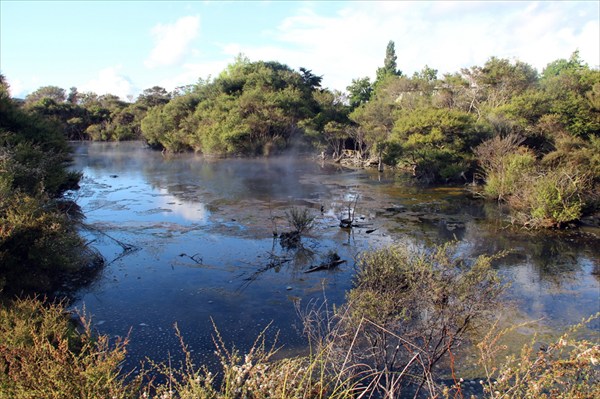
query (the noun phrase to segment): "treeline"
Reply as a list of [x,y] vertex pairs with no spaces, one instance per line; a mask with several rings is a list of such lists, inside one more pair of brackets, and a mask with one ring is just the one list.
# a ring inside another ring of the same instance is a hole
[[297,71],[277,62],[252,62],[241,55],[217,77],[179,88],[171,93],[160,87],[147,88],[134,102],[124,102],[116,96],[79,93],[73,87],[68,94],[61,88],[44,87],[29,95],[23,102],[24,109],[59,123],[69,139],[114,140],[143,139],[152,147],[171,152],[193,151],[214,155],[268,155],[291,149],[316,150],[337,160],[350,156],[355,164],[388,165],[411,173],[418,181],[433,183],[456,182],[485,182],[484,196],[509,203],[515,222],[532,226],[561,226],[597,208],[600,176],[600,71],[587,66],[575,51],[570,58],[552,61],[541,73],[524,62],[492,57],[485,64],[438,77],[437,70],[427,66],[410,77],[399,70],[394,43],[389,41],[384,60],[372,83],[368,77],[354,79],[347,88],[348,94],[321,88],[321,78],[304,67]]
[[21,108],[32,114],[40,116],[55,123],[64,133],[67,139],[72,140],[114,141],[137,140],[142,138],[140,127],[141,121],[145,116],[149,108],[168,103],[173,96],[164,89],[156,86],[145,90],[140,94],[135,102],[127,102],[112,94],[98,95],[92,92],[79,92],[76,87],[72,87],[68,93],[62,88],[55,86],[45,86],[28,95],[24,100],[18,102]]

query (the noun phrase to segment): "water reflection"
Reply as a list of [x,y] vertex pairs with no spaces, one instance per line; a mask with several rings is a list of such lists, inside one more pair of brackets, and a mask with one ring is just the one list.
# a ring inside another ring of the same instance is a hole
[[[227,341],[245,349],[271,319],[288,351],[301,350],[305,344],[293,305],[295,300],[306,302],[327,296],[331,302],[341,303],[350,286],[355,258],[366,249],[394,243],[417,247],[458,240],[460,251],[469,256],[508,250],[513,251],[495,265],[512,285],[509,293],[518,305],[518,311],[509,314],[515,321],[544,318],[544,328],[561,328],[599,310],[599,281],[591,272],[598,267],[600,239],[595,235],[515,232],[498,222],[496,205],[470,199],[462,188],[420,188],[393,174],[350,169],[293,158],[261,159],[207,159],[191,154],[166,157],[145,148],[142,143],[77,143],[74,168],[84,173],[81,190],[75,194],[93,229],[85,233],[110,263],[101,279],[91,288],[81,292],[81,301],[94,316],[99,331],[113,335],[124,335],[131,331],[130,364],[135,364],[145,356],[161,360],[179,351],[172,327],[175,321],[200,361],[213,361],[202,356],[212,353],[211,316]],[[284,215],[292,206],[308,207],[317,220],[314,230],[303,239],[302,251],[283,248],[272,235],[291,229]],[[316,264],[331,250],[347,262],[332,270],[305,274],[304,270]],[[342,230],[338,223],[351,211],[355,215],[357,227]],[[124,254],[118,242],[132,244],[140,250]]]

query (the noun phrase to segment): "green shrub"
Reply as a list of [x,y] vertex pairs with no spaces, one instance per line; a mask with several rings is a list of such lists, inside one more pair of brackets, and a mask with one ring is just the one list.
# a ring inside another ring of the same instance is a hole
[[7,295],[36,292],[49,294],[58,289],[63,289],[64,277],[69,276],[69,282],[73,280],[75,271],[82,270],[91,263],[98,263],[99,258],[93,259],[87,256],[92,254],[84,245],[76,230],[76,219],[66,213],[72,206],[61,200],[62,194],[69,189],[76,188],[80,177],[79,173],[67,171],[66,167],[70,159],[69,149],[64,137],[52,124],[22,110],[0,89],[0,293]]
[[524,152],[520,153],[514,153],[505,155],[500,161],[499,167],[495,170],[488,172],[484,192],[488,197],[501,200],[506,200],[512,195],[524,189],[524,184],[528,175],[535,171],[535,165],[536,161],[534,156],[529,152]]
[[0,275],[4,283],[0,285],[0,292],[7,296],[26,293],[42,293],[51,294],[58,290],[71,289],[75,281],[81,282],[89,279],[97,273],[102,263],[102,258],[94,252],[86,248],[71,219],[56,207],[60,203],[50,203],[19,193],[12,193],[0,199]]
[[515,215],[520,223],[534,227],[560,227],[566,223],[579,220],[585,205],[582,194],[590,188],[590,179],[583,173],[571,168],[560,167],[524,181],[524,187],[508,201],[515,207]]

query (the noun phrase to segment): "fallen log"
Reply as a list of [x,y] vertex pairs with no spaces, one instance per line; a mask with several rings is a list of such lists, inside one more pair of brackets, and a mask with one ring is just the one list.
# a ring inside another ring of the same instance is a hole
[[346,260],[344,260],[338,259],[340,260],[335,260],[327,263],[323,263],[319,265],[310,268],[304,271],[304,273],[310,273],[322,270],[329,270],[334,268],[340,265],[341,264],[346,262]]

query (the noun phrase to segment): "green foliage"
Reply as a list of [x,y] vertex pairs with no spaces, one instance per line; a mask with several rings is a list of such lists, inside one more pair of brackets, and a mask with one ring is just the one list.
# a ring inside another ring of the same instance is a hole
[[198,96],[192,93],[176,97],[164,106],[157,106],[149,110],[141,122],[141,130],[148,144],[153,147],[163,147],[172,152],[178,152],[192,148],[198,151],[201,147],[199,143],[195,143],[193,139],[197,128],[197,122],[190,116],[199,101]]
[[[541,163],[527,148],[518,145],[524,141],[514,136],[508,136],[503,139],[497,137],[482,144],[476,150],[487,178],[483,193],[490,198],[506,201],[511,207],[514,220],[520,224],[533,227],[560,227],[569,222],[579,220],[586,208],[598,202],[597,187],[597,157],[584,141],[579,139],[572,140],[564,136],[558,143],[558,149],[546,155]],[[589,160],[585,155],[590,155]]]
[[395,108],[394,104],[387,101],[385,97],[381,95],[375,95],[371,100],[355,109],[350,113],[349,118],[358,125],[364,132],[362,143],[365,147],[363,150],[374,155],[377,154],[380,158],[383,154],[383,150],[392,130],[394,121],[393,113]]
[[542,166],[549,168],[554,168],[560,166],[564,166],[585,171],[593,178],[596,184],[600,183],[600,136],[593,135],[589,137],[589,140],[585,140],[565,134],[560,134],[554,141],[555,150],[546,154],[542,159]]
[[25,102],[28,106],[39,102],[44,99],[50,99],[57,103],[62,103],[67,99],[65,90],[59,87],[55,86],[43,86],[38,89],[30,94],[26,96]]
[[159,86],[155,86],[145,90],[138,96],[137,103],[138,103],[148,108],[166,104],[170,101],[171,95],[163,88]]
[[517,221],[524,225],[535,227],[560,227],[569,222],[580,220],[586,204],[582,195],[592,189],[587,173],[565,167],[554,169],[548,170],[541,174],[527,176],[521,180],[519,184],[526,184],[525,188],[521,187],[509,200],[514,209],[514,213]]
[[[593,212],[598,206],[598,190],[600,179],[600,168],[597,154],[598,133],[600,129],[600,72],[583,64],[576,51],[569,60],[558,60],[548,65],[537,84],[533,73],[528,73],[526,68],[510,80],[509,96],[500,102],[488,102],[485,106],[490,107],[485,119],[497,137],[478,147],[475,152],[484,172],[486,183],[484,191],[488,197],[504,200],[512,207],[514,221],[533,227],[558,227],[579,219],[587,212]],[[472,70],[470,77],[475,79],[485,75],[487,80],[497,75],[493,70],[506,70],[507,64],[494,59],[493,69]],[[521,137],[519,143],[507,144],[517,136]],[[472,101],[484,103],[476,95]]]
[[[410,77],[404,76],[398,68],[394,41],[390,41],[374,84],[367,78],[354,79],[347,88],[349,97],[321,88],[322,77],[303,67],[296,71],[278,62],[253,62],[241,55],[215,79],[202,80],[169,93],[163,88],[156,86],[144,91],[134,104],[127,104],[116,96],[81,93],[72,87],[67,98],[63,89],[52,86],[40,88],[25,101],[27,108],[61,130],[69,139],[122,140],[144,138],[152,147],[172,152],[189,151],[220,155],[270,155],[290,148],[303,149],[312,146],[340,161],[346,149],[355,149],[354,162],[370,165],[376,163],[382,171],[384,162],[411,172],[418,181],[432,183],[471,180],[476,162],[485,163],[472,150],[492,136],[501,138],[516,135],[524,139],[520,144],[537,158],[535,169],[543,174],[552,163],[589,166],[589,179],[596,186],[600,181],[593,142],[600,132],[600,71],[583,63],[576,50],[569,59],[560,59],[550,63],[540,75],[532,66],[520,61],[491,57],[481,66],[475,66],[438,78],[436,70],[427,66]],[[504,197],[518,179],[518,164],[505,177],[496,173],[480,176],[488,181],[488,195],[493,198]],[[579,194],[583,201],[583,212],[591,212],[597,207],[598,197],[591,191]],[[565,151],[568,140],[579,149],[572,155]],[[496,160],[507,154],[487,154]]]
[[368,102],[371,97],[373,90],[369,77],[362,77],[364,78],[353,79],[350,85],[346,89],[349,93],[349,102],[351,109],[353,109],[364,103]]
[[429,83],[434,82],[436,82],[438,78],[437,77],[438,70],[432,68],[427,65],[425,65],[422,70],[413,74],[413,78],[419,79]]
[[[426,250],[411,250],[405,247],[395,246],[368,252],[360,258],[353,288],[347,295],[347,309],[343,310],[342,321],[345,333],[357,340],[358,349],[352,350],[345,347],[349,343],[339,340],[343,352],[348,352],[353,361],[372,365],[376,370],[396,372],[404,369],[402,378],[386,380],[385,392],[398,392],[407,385],[414,384],[418,390],[431,380],[434,366],[468,339],[469,335],[486,322],[499,302],[503,287],[491,264],[495,257],[481,256],[471,261],[457,257],[451,244]],[[433,396],[434,390],[428,393]]]
[[[153,363],[134,377],[120,371],[129,339],[109,340],[108,336],[92,334],[90,320],[84,313],[73,318],[62,303],[44,303],[36,299],[23,299],[0,306],[0,397],[20,399],[47,398],[169,398],[192,399],[284,398],[297,399],[376,397],[391,399],[424,390],[424,397],[462,397],[460,383],[448,388],[437,385],[434,364],[449,352],[456,354],[455,347],[473,328],[480,327],[485,336],[478,345],[484,377],[481,381],[485,398],[554,398],[584,399],[598,396],[600,345],[588,340],[575,338],[575,331],[599,316],[592,316],[547,346],[537,345],[537,336],[517,354],[506,354],[500,340],[508,330],[501,331],[480,322],[485,320],[501,288],[489,264],[492,258],[481,257],[471,262],[465,262],[447,253],[448,247],[440,247],[429,253],[415,253],[396,247],[365,255],[360,277],[354,290],[364,290],[372,295],[356,295],[358,301],[331,314],[318,308],[301,314],[312,345],[309,355],[290,358],[279,358],[276,336],[271,344],[266,343],[269,326],[259,334],[251,348],[244,353],[234,347],[228,349],[216,327],[213,336],[218,364],[210,370],[207,366],[194,364],[190,349],[175,326],[184,356],[181,364]],[[386,354],[377,350],[388,350],[389,357],[379,364],[372,356]],[[437,331],[443,334],[444,340],[427,336]],[[400,303],[380,299],[396,295]],[[405,331],[402,336],[393,331]]]
[[312,139],[312,144],[317,148],[325,148],[332,154],[334,159],[340,156],[345,146],[346,140],[348,139],[349,119],[348,117],[349,109],[343,102],[343,95],[338,92],[323,91],[314,92],[313,95],[318,111],[312,119],[300,122],[299,126],[305,130],[305,134]]
[[[335,110],[338,105],[314,98],[322,93],[318,88],[322,79],[303,67],[298,73],[285,65],[275,62],[252,62],[240,56],[234,64],[229,65],[214,81],[205,83],[190,94],[174,98],[159,111],[152,110],[142,122],[142,131],[145,138],[151,145],[162,147],[170,151],[191,149],[207,154],[222,154],[267,155],[281,151],[306,138],[306,128],[319,136],[331,118],[340,119]],[[195,98],[195,103],[188,101],[186,107],[175,103],[181,98]]]
[[498,169],[488,173],[486,179],[486,184],[484,188],[486,195],[492,198],[500,200],[508,199],[523,190],[522,186],[528,176],[535,173],[535,157],[529,152],[523,153],[514,153],[508,154],[499,160],[499,165]]
[[375,91],[377,91],[382,82],[389,77],[394,76],[402,76],[402,71],[397,68],[397,56],[395,50],[395,43],[390,40],[386,46],[386,50],[383,67],[378,68],[376,72],[376,79],[373,85]]
[[16,193],[2,197],[0,202],[0,290],[6,296],[17,295],[25,293],[52,293],[58,290],[65,290],[84,274],[90,276],[98,271],[90,266],[99,261],[94,254],[87,251],[72,222],[60,209],[47,201]]
[[593,135],[597,135],[600,130],[600,109],[598,105],[598,93],[600,85],[600,70],[593,70],[586,67],[571,69],[566,69],[556,76],[545,78],[542,82],[543,90],[550,99],[551,103],[549,112],[556,115],[569,134],[586,139]]
[[456,180],[472,172],[471,161],[472,157],[471,152],[473,147],[486,137],[487,131],[482,126],[478,125],[475,118],[469,114],[458,110],[430,108],[423,108],[402,110],[396,114],[396,119],[390,141],[402,148],[401,157],[395,160],[410,167],[414,175],[424,181]]
[[580,176],[569,176],[565,170],[557,170],[549,173],[537,180],[534,189],[533,202],[531,205],[531,217],[540,225],[550,224],[550,226],[557,225],[580,219],[582,213],[583,203],[581,199],[578,195],[580,191],[578,186],[585,183],[579,181]]
[[67,215],[67,210],[74,205],[61,200],[61,195],[65,190],[76,188],[81,175],[65,170],[70,156],[67,143],[58,129],[37,115],[18,108],[6,94],[0,94],[0,291],[6,296],[35,292],[51,293],[59,289],[65,289],[69,284],[64,280],[73,281],[82,267],[99,261],[85,249],[75,229],[74,221]]
[[571,55],[569,59],[560,59],[550,62],[542,72],[542,77],[545,79],[550,79],[557,76],[569,71],[575,71],[580,70],[587,67],[585,66],[579,55],[579,50],[575,50]]
[[[454,257],[451,244],[434,248],[430,251],[415,251],[405,247],[395,246],[368,252],[362,256],[358,265],[358,272],[354,280],[354,287],[348,294],[348,301],[353,317],[359,319],[364,317],[384,326],[390,326],[406,338],[409,334],[426,335],[430,333],[429,329],[435,329],[440,334],[444,328],[450,328],[458,334],[470,323],[477,324],[485,320],[499,299],[502,288],[498,277],[491,267],[492,257],[481,256],[472,262]],[[458,335],[450,334],[449,339],[459,339]],[[442,320],[453,325],[436,324]]]

